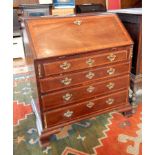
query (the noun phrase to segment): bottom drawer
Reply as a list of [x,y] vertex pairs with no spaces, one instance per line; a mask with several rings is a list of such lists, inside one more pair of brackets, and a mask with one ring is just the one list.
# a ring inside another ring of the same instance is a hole
[[128,101],[128,92],[126,89],[125,91],[117,92],[119,93],[114,93],[109,95],[103,96],[96,98],[93,99],[88,101],[63,108],[61,108],[44,113],[45,128],[48,128],[59,124],[62,123],[70,121],[88,114],[95,113],[93,112],[103,110],[109,108],[113,108],[121,104],[126,104]]

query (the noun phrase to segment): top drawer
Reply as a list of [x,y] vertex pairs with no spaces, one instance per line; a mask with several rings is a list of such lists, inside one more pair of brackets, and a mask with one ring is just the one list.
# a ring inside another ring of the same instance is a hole
[[128,59],[128,50],[124,48],[125,49],[118,50],[114,49],[109,52],[104,53],[100,53],[91,55],[80,55],[80,58],[71,58],[59,61],[53,62],[43,63],[43,67],[45,76],[50,76],[56,74],[64,73],[72,71],[74,71],[87,68],[98,66],[111,63],[122,61],[127,61]]

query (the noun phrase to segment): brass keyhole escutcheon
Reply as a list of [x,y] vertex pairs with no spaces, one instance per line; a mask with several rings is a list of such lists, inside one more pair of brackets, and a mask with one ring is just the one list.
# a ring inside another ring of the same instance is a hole
[[80,26],[82,22],[83,21],[77,20],[73,22],[75,23],[73,24]]
[[111,68],[107,70],[107,72],[109,75],[113,75],[115,73],[115,69],[113,68]]
[[65,101],[69,101],[71,99],[72,95],[73,94],[68,93],[64,95],[63,98]]
[[111,90],[112,89],[113,89],[115,85],[116,84],[111,82],[105,86],[107,87],[107,88]]

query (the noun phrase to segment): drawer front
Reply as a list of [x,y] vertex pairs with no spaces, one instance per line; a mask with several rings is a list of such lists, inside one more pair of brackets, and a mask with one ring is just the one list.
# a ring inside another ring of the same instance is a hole
[[82,55],[81,54],[81,58],[72,59],[61,61],[48,63],[44,63],[43,66],[45,74],[45,76],[48,76],[56,74],[64,73],[72,71],[74,71],[87,68],[98,66],[111,63],[122,61],[124,61],[128,59],[128,51],[126,50],[122,50],[120,51],[107,53],[95,55],[82,57]]
[[47,110],[51,108],[60,107],[60,106],[69,104],[74,102],[78,102],[81,100],[83,100],[89,98],[94,97],[100,94],[106,94],[119,89],[127,89],[129,85],[129,76],[124,76],[120,78],[117,78],[106,81],[95,82],[89,85],[85,85],[81,87],[73,88],[61,91],[60,91],[46,95],[41,96],[42,100],[42,103],[43,111]]
[[124,73],[128,73],[130,68],[130,64],[129,63],[125,63],[125,64],[112,65],[110,66],[99,68],[89,70],[75,73],[64,75],[62,76],[52,77],[38,80],[40,81],[40,88],[42,93],[44,93],[55,90],[65,88],[78,84],[89,81],[101,78],[111,77]]
[[122,92],[112,94],[110,95],[104,96],[87,101],[79,104],[76,104],[72,106],[70,106],[63,108],[51,111],[51,112],[44,113],[45,126],[48,127],[49,127],[62,123],[70,121],[83,116],[86,115],[99,111],[103,110],[104,113],[104,109],[110,109],[120,105],[125,104],[128,102],[128,91],[120,91]]

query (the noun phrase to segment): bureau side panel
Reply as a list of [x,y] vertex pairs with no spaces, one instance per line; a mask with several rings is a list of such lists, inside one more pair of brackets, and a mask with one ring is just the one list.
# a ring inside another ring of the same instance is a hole
[[36,117],[37,129],[38,127],[39,134],[41,134],[43,126],[42,121],[42,117],[40,109],[39,95],[37,83],[37,66],[36,68],[37,64],[37,60],[35,60],[35,56],[33,51],[34,49],[32,45],[32,42],[29,36],[29,32],[27,28],[26,26],[25,28],[25,22],[23,21],[24,26],[23,27],[24,31],[23,29],[23,40],[24,46],[25,58],[27,66],[31,68],[31,76],[30,74],[32,81],[30,84],[31,89],[32,91],[32,95],[30,96],[31,98],[31,103],[34,114],[35,113]]

